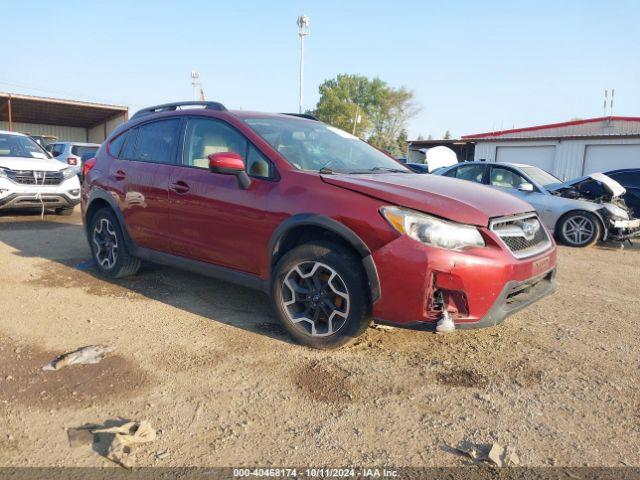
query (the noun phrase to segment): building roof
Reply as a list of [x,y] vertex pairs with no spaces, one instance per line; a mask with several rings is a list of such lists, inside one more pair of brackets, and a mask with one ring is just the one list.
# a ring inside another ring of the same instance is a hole
[[88,128],[98,125],[110,119],[124,114],[128,116],[128,107],[124,106],[86,102],[53,98],[32,96],[0,92],[0,120],[9,121],[9,99],[11,104],[11,122],[18,122],[40,124],[69,126]]
[[608,116],[587,119],[583,119],[551,124],[476,134],[461,136],[465,140],[489,140],[516,139],[520,140],[554,138],[614,137],[640,136],[640,117]]

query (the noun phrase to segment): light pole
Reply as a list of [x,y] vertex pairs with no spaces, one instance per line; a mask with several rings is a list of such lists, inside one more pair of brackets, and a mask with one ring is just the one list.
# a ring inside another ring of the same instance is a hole
[[300,57],[299,80],[299,113],[303,113],[303,75],[304,53],[304,37],[310,35],[310,21],[308,16],[302,15],[297,18],[298,34],[300,38]]
[[194,70],[192,70],[190,75],[192,80],[192,84],[194,91],[194,100],[197,101],[199,97],[198,87],[200,86],[199,76],[199,72]]

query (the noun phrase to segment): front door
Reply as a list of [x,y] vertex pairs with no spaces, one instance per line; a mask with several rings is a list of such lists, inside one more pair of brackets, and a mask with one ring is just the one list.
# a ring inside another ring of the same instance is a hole
[[[267,198],[269,193],[276,184],[273,180],[273,166],[241,133],[223,121],[207,118],[189,118],[182,153],[182,165],[175,168],[169,184],[170,218],[173,253],[183,256],[251,273],[259,273],[259,250],[267,248],[271,230],[264,221]],[[245,190],[239,187],[236,176],[211,173],[208,167],[208,155],[222,152],[235,152],[242,156],[252,180],[250,187]]]
[[539,192],[535,186],[533,192],[523,191],[519,189],[520,185],[530,182],[518,173],[510,168],[496,166],[492,166],[488,179],[489,185],[506,190],[527,202],[533,206],[542,222],[552,231],[556,219],[549,210],[548,197],[546,194]]
[[116,161],[112,162],[109,174],[119,193],[119,205],[129,232],[135,243],[139,246],[161,251],[169,251],[168,232],[168,191],[169,179],[176,162],[177,146],[181,120],[174,118],[146,123],[128,132],[126,142]]

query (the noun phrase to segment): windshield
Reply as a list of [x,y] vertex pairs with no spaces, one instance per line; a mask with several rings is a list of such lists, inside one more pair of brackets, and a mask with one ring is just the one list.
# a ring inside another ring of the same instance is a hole
[[521,167],[521,170],[537,183],[545,187],[553,184],[562,183],[562,181],[556,177],[549,173],[537,167],[530,166],[528,167]]
[[244,120],[250,127],[284,157],[291,164],[298,169],[312,171],[352,173],[395,171],[410,173],[408,169],[393,159],[358,138],[343,131],[320,122],[293,118],[248,118]]
[[7,134],[0,133],[0,157],[19,157],[44,159],[49,158],[44,149],[33,140],[27,136]]

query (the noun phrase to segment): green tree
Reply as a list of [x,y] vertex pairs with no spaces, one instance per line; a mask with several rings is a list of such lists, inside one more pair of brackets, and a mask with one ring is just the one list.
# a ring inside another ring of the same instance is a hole
[[419,112],[419,107],[413,97],[413,93],[403,87],[394,89],[378,78],[370,79],[361,75],[341,74],[335,78],[327,80],[319,86],[320,98],[313,113],[321,120],[327,123],[365,139],[375,146],[395,155],[401,154],[406,148],[406,122]]
[[451,139],[451,134],[449,130],[446,130],[445,135],[444,133],[443,139],[447,140]]

